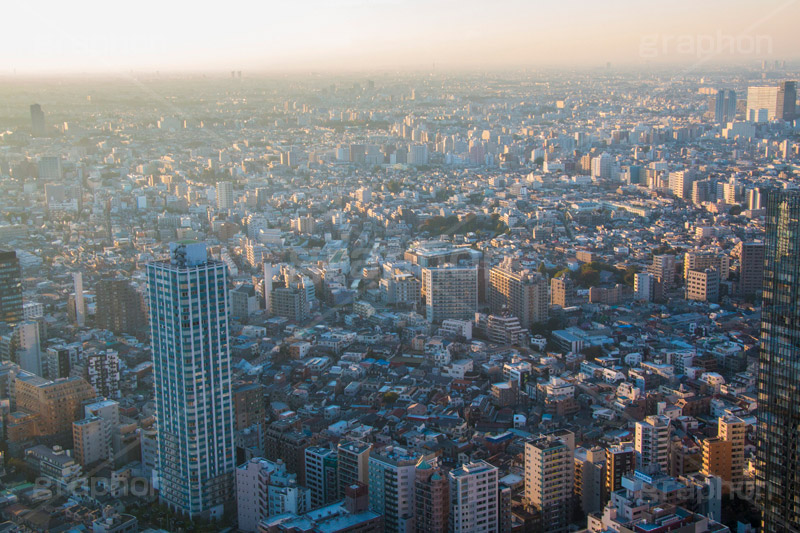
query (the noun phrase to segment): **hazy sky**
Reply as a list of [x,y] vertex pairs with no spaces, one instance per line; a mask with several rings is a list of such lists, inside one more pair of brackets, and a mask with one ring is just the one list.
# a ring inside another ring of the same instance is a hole
[[429,69],[435,62],[437,69],[524,66],[584,66],[605,64],[640,65],[648,63],[758,63],[761,59],[796,60],[800,52],[797,24],[800,19],[800,0],[391,0],[193,1],[173,0],[97,1],[6,0],[2,9],[0,74],[154,70],[316,70]]

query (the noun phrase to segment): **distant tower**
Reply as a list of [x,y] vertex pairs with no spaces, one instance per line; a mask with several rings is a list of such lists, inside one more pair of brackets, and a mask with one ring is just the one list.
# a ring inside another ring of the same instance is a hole
[[228,210],[233,208],[234,200],[232,182],[218,182],[216,186],[216,194],[217,206],[219,210]]
[[265,308],[268,315],[271,313],[272,297],[272,289],[273,291],[272,283],[273,277],[276,272],[276,266],[268,262],[264,262],[264,292]]
[[715,99],[715,122],[721,124],[726,124],[734,120],[736,112],[736,105],[737,103],[735,90],[719,89]]
[[76,324],[80,327],[85,326],[85,314],[86,314],[84,298],[82,274],[81,272],[75,272],[73,275],[75,298],[75,310]]
[[234,422],[231,383],[231,361],[228,337],[229,301],[225,263],[208,259],[205,243],[171,243],[169,260],[149,262],[147,266],[148,292],[158,427],[158,469],[161,501],[173,509],[194,516],[221,517],[224,505],[233,498],[234,449]]
[[39,326],[36,321],[28,320],[22,322],[16,327],[16,333],[18,341],[17,354],[18,363],[22,369],[33,373],[39,376],[43,375],[42,361],[40,345]]
[[20,264],[15,251],[11,250],[6,251],[0,250],[0,322],[4,322],[10,324],[15,324],[19,322],[23,319],[23,305],[21,275],[21,271]]
[[30,110],[32,127],[31,131],[33,136],[41,137],[45,135],[45,124],[44,113],[41,108],[40,104],[34,104],[30,106]]

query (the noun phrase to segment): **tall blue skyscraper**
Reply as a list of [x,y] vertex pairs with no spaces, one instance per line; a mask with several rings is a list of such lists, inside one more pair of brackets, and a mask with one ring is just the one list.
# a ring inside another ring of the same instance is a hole
[[800,400],[800,278],[800,192],[776,190],[767,193],[767,205],[764,274],[762,297],[761,345],[758,372],[758,407],[757,494],[763,515],[761,532],[800,532]]
[[228,339],[228,293],[225,267],[223,263],[208,258],[205,243],[171,243],[169,260],[152,262],[147,265],[148,287],[158,429],[158,467],[161,501],[174,509],[195,516],[221,517],[224,504],[231,500],[234,468],[234,422],[231,385],[231,363]]

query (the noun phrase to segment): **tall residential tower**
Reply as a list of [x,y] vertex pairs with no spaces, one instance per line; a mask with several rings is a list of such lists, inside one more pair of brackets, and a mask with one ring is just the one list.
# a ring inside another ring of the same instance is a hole
[[221,516],[224,504],[232,499],[234,460],[234,422],[231,387],[231,361],[228,340],[228,293],[225,267],[223,263],[209,259],[204,243],[171,243],[169,260],[152,262],[147,265],[147,270],[158,431],[160,499],[172,508],[190,515]]

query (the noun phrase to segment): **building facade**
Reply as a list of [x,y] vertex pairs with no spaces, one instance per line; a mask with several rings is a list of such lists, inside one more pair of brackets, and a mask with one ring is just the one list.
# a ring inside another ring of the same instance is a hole
[[762,529],[765,533],[784,531],[800,531],[800,458],[797,454],[800,438],[796,429],[800,424],[800,348],[800,232],[800,194],[796,191],[768,191],[767,198],[766,234],[760,348],[757,384],[758,392],[757,495],[759,504],[763,510]]
[[538,273],[522,269],[518,263],[509,257],[490,270],[489,302],[492,314],[497,314],[506,311],[519,319],[520,325],[527,330],[533,323],[544,322],[548,319],[549,302],[548,284],[546,279]]
[[497,533],[499,528],[498,519],[499,508],[498,503],[498,469],[483,460],[471,463],[464,464],[448,473],[450,499],[449,522],[449,533]]
[[208,259],[205,243],[172,243],[170,247],[170,260],[152,262],[147,265],[148,291],[154,371],[154,384],[158,426],[160,498],[167,506],[191,516],[200,515],[221,516],[223,505],[232,499],[234,460],[234,421],[231,387],[231,361],[228,340],[228,302],[226,270],[223,263]]
[[20,264],[15,251],[0,250],[0,322],[4,322],[10,324],[15,324],[21,321],[23,317],[23,305],[21,275],[21,271]]

